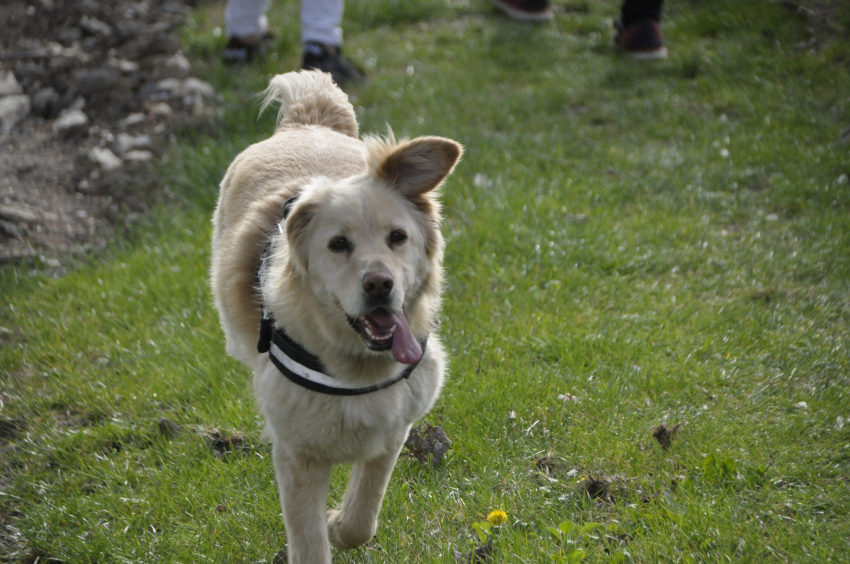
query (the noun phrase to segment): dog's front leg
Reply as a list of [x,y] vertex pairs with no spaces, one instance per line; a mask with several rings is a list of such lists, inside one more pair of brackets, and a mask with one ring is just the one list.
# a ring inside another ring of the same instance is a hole
[[326,522],[326,512],[332,464],[304,457],[292,456],[276,444],[273,447],[274,463],[287,534],[287,542],[288,564],[331,564],[331,557]]
[[339,508],[328,511],[328,533],[331,544],[338,548],[353,548],[363,545],[373,538],[377,529],[377,519],[390,477],[402,445],[400,445],[390,453],[365,461],[353,463],[348,485]]

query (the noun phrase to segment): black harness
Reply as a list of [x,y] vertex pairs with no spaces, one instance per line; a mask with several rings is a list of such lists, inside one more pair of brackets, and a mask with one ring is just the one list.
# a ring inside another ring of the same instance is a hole
[[[326,370],[319,358],[307,351],[297,343],[280,327],[276,327],[273,315],[262,305],[263,317],[260,324],[259,339],[257,349],[259,353],[269,353],[270,360],[281,373],[292,382],[314,392],[342,396],[352,396],[361,395],[385,389],[409,377],[419,363],[409,365],[395,377],[373,385],[362,387],[347,387],[337,379],[327,375]],[[258,281],[268,259],[271,247],[271,240],[265,247],[257,274]],[[290,210],[297,197],[285,201],[283,208],[285,220]],[[427,337],[419,341],[423,354],[427,343]],[[282,227],[278,223],[278,229],[282,233]]]

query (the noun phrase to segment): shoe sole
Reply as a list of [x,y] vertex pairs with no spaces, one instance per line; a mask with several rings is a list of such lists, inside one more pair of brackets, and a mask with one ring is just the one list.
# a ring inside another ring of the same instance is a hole
[[499,0],[490,0],[490,3],[507,14],[511,18],[518,21],[531,22],[546,22],[554,20],[554,14],[550,8],[540,12],[531,12],[520,10]]
[[642,60],[665,59],[668,57],[667,47],[662,46],[661,48],[645,51],[626,51],[633,59]]

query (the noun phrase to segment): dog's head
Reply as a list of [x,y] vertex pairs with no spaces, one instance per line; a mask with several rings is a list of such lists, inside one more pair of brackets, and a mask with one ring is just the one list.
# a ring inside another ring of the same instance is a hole
[[396,142],[391,135],[387,139],[371,138],[366,140],[368,169],[365,174],[341,180],[318,178],[305,188],[292,207],[285,224],[291,270],[308,284],[309,290],[322,304],[333,304],[338,311],[338,323],[351,325],[346,331],[357,333],[365,347],[373,351],[390,351],[399,362],[411,364],[421,359],[422,351],[407,320],[416,318],[416,325],[423,325],[421,309],[434,305],[438,299],[443,243],[439,228],[439,206],[434,193],[450,173],[462,154],[461,146],[454,141],[436,137],[423,137],[408,141]]

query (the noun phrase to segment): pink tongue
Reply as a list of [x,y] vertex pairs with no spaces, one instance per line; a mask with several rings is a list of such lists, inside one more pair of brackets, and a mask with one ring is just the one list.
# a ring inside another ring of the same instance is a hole
[[413,335],[409,327],[403,312],[391,314],[382,310],[376,310],[368,316],[375,324],[383,328],[389,328],[396,324],[396,328],[393,335],[392,348],[392,355],[398,362],[406,364],[414,364],[420,361],[423,355],[421,347]]

